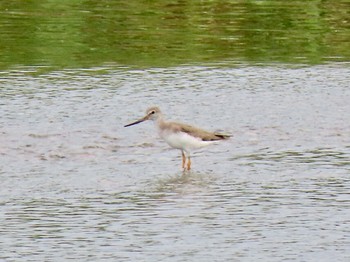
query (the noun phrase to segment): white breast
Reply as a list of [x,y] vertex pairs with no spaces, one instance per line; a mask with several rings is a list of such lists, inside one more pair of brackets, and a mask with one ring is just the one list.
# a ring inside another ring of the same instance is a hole
[[188,153],[193,149],[194,149],[206,146],[215,143],[214,141],[203,141],[199,138],[194,137],[184,132],[178,132],[174,133],[170,131],[165,130],[161,130],[163,131],[160,131],[160,136],[172,147],[178,149],[184,150]]

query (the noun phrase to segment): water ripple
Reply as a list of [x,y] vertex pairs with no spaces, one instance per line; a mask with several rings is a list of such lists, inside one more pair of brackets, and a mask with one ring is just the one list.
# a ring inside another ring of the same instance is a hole
[[[211,67],[189,67],[137,70],[104,68],[101,74],[73,71],[52,73],[42,76],[11,74],[2,80],[0,132],[0,175],[2,184],[0,192],[0,235],[1,259],[5,261],[60,261],[64,260],[97,261],[349,261],[350,164],[348,67],[339,64],[314,67],[243,67],[239,68]],[[193,171],[182,173],[180,153],[160,141],[153,126],[146,123],[132,129],[124,129],[123,125],[143,114],[144,110],[151,104],[159,104],[168,118],[195,124],[209,130],[223,130],[233,135],[229,141],[193,154]]]

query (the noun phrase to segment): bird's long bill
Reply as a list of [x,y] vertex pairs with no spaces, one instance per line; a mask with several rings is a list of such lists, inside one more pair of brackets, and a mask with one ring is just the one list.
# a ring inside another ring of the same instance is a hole
[[123,127],[127,127],[138,124],[146,120],[146,118],[141,118],[143,119],[140,119],[136,121],[126,125]]

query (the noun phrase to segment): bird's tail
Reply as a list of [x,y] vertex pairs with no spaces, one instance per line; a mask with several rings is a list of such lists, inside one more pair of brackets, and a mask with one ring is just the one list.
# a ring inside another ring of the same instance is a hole
[[222,140],[226,140],[230,138],[231,136],[231,135],[216,133],[215,132],[215,136]]

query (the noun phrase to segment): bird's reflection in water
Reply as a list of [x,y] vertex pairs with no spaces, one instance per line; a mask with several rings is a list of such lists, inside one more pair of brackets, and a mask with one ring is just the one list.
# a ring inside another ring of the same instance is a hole
[[155,187],[155,191],[160,192],[167,194],[172,194],[170,193],[179,194],[191,194],[191,193],[207,191],[209,187],[213,182],[215,176],[211,174],[193,172],[186,171],[179,173],[173,175],[167,176],[157,180],[154,183]]

